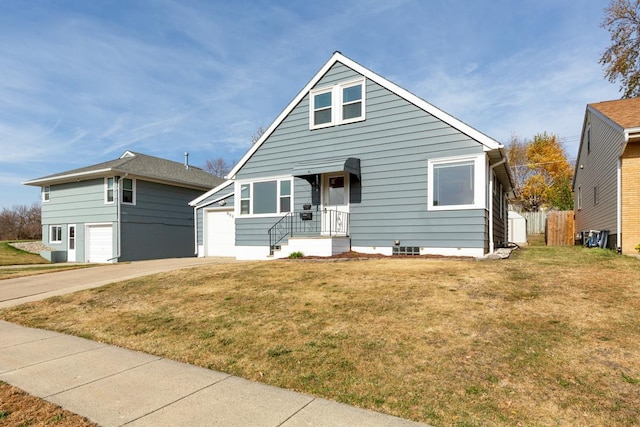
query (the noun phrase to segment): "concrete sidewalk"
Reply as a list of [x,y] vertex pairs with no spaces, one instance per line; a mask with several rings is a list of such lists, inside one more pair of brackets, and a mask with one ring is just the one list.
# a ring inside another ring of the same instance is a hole
[[43,330],[27,328],[0,320],[0,379],[29,393],[54,403],[104,426],[285,426],[334,426],[403,427],[424,425],[393,417],[286,390],[273,387],[225,374],[80,338]]

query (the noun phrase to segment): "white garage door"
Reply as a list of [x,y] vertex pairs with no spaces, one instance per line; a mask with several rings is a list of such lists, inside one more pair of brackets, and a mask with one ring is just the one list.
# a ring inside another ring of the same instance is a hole
[[87,246],[88,250],[87,259],[88,262],[95,262],[99,263],[112,262],[111,258],[113,258],[113,240],[112,225],[94,225],[87,227],[88,242]]
[[226,210],[224,211],[207,211],[206,214],[205,238],[206,256],[235,256],[235,223],[233,210]]

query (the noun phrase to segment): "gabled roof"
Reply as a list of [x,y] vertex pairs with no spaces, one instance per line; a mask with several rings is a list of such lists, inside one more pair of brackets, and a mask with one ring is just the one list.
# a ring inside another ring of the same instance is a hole
[[24,182],[23,184],[36,186],[47,185],[83,180],[119,174],[123,175],[127,174],[132,177],[184,187],[199,189],[208,189],[216,186],[225,181],[208,173],[199,168],[191,166],[187,167],[181,163],[130,151],[126,151],[123,155],[116,159],[85,167],[71,170],[47,176]]
[[[188,204],[191,206],[198,206],[202,201],[207,199],[207,198],[234,183],[235,182],[231,180],[227,180],[195,199]],[[214,203],[222,199],[233,195],[233,192],[211,202],[209,203]]]
[[596,110],[624,129],[640,128],[640,98],[631,98],[629,99],[625,99],[601,102],[589,104],[590,107]]
[[244,165],[310,91],[335,64],[339,62],[404,99],[482,144],[486,151],[501,150],[505,147],[495,140],[441,110],[415,95],[343,55],[339,52],[335,52],[329,60],[296,96],[259,139],[228,174],[227,178],[232,179]]

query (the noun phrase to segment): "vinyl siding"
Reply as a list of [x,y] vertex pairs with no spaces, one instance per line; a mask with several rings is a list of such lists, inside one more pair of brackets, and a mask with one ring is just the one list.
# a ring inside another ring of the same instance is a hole
[[[70,183],[50,185],[50,201],[42,203],[42,220],[43,242],[54,250],[67,251],[68,245],[68,224],[76,224],[76,261],[83,262],[86,258],[86,225],[98,223],[112,224],[114,235],[117,231],[117,209],[115,203],[105,204],[104,178]],[[50,225],[58,225],[62,227],[62,242],[54,244],[49,242]]]
[[[343,157],[358,157],[361,161],[361,198],[359,203],[351,203],[350,235],[354,246],[392,246],[394,240],[401,239],[403,245],[454,248],[459,247],[486,248],[488,239],[486,209],[446,211],[427,211],[427,160],[436,158],[483,154],[483,145],[373,82],[368,80],[366,84],[366,121],[309,131],[309,95],[302,100],[238,172],[235,178],[240,180],[291,174],[293,166],[298,162],[316,158]],[[239,216],[236,220],[237,228],[237,245],[268,245],[267,229],[279,218],[244,218]],[[353,71],[339,63],[328,71],[315,87],[319,88],[360,77]],[[305,203],[298,194],[300,185],[308,192],[308,186],[295,180],[295,209]]]
[[59,244],[51,245],[53,249],[66,251],[68,242],[68,224],[76,224],[76,257],[78,261],[86,261],[86,225],[91,224],[111,224],[113,228],[113,256],[118,256],[118,235],[121,235],[120,249],[121,253],[120,261],[124,261],[189,256],[193,255],[194,240],[193,227],[193,209],[187,204],[203,192],[200,191],[140,180],[136,180],[136,205],[120,205],[122,233],[118,230],[118,212],[117,203],[105,204],[104,178],[97,179],[51,186],[50,201],[42,203],[43,242],[49,244],[49,225],[59,225],[63,227],[63,241]]
[[[610,230],[609,246],[614,248],[617,229],[617,164],[620,153],[621,145],[624,141],[623,135],[610,124],[601,119],[598,115],[587,110],[585,124],[576,172],[574,192],[576,231],[601,230]],[[588,153],[587,134],[587,129],[590,125],[591,132],[591,149]],[[598,203],[595,205],[593,196],[594,186],[598,189]],[[580,209],[578,203],[578,192],[580,187],[582,195],[582,208]]]
[[121,204],[121,221],[122,225],[120,261],[124,261],[194,256],[193,208],[187,204],[203,192],[199,190],[189,189],[141,180],[136,180],[136,188],[135,205]]
[[204,207],[197,209],[197,245],[204,245],[203,230],[204,230],[203,219],[205,209],[211,209],[220,205],[210,205],[209,203],[220,198],[231,194],[231,196],[225,198],[225,205],[220,209],[228,209],[234,207],[234,185],[232,182],[231,184],[201,201],[199,205]]

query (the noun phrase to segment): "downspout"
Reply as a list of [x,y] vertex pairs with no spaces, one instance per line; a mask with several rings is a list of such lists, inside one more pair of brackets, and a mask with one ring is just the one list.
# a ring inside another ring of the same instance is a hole
[[503,158],[502,160],[490,166],[489,192],[489,253],[493,253],[495,250],[495,246],[493,232],[494,227],[493,208],[493,179],[494,174],[493,172],[496,167],[506,163],[507,159]]

